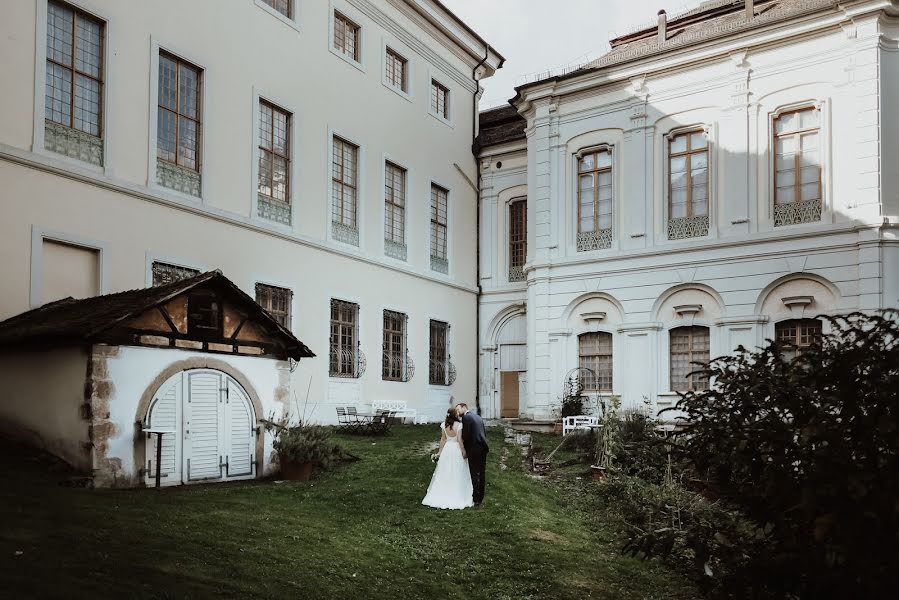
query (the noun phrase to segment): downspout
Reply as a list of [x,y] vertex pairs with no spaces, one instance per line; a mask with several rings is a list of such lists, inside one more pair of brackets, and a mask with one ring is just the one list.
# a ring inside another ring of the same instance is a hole
[[476,287],[477,291],[476,298],[476,314],[475,391],[476,414],[481,415],[480,398],[480,306],[481,288],[480,267],[481,245],[480,216],[480,199],[481,182],[480,161],[477,153],[476,139],[478,132],[478,96],[480,88],[477,72],[489,59],[490,47],[488,43],[485,47],[485,54],[482,60],[473,68],[472,77],[475,84],[473,95],[472,129],[473,139],[472,152],[475,164],[475,171],[477,175],[476,184]]

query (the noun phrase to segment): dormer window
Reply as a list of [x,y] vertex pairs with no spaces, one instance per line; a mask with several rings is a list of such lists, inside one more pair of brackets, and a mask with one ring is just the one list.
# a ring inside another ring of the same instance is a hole
[[221,303],[215,294],[207,292],[195,292],[188,297],[188,331],[190,335],[223,337],[223,313]]

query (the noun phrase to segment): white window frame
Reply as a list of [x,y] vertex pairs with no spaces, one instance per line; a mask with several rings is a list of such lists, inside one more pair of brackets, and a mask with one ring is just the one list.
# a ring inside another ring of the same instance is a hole
[[[387,89],[410,102],[414,102],[414,97],[413,92],[415,83],[413,76],[413,63],[411,58],[412,52],[407,46],[392,39],[382,37],[381,50],[381,61],[382,83]],[[405,68],[406,90],[398,89],[388,80],[387,71],[387,64],[388,50],[400,56],[406,61]]]
[[93,174],[112,175],[112,159],[115,151],[109,140],[110,125],[113,121],[114,109],[109,101],[109,82],[116,79],[114,54],[111,50],[117,42],[115,37],[118,21],[103,15],[95,0],[60,0],[61,3],[70,5],[102,21],[104,25],[102,105],[101,112],[101,140],[103,151],[103,165],[99,166],[45,149],[46,75],[47,51],[48,0],[35,0],[36,8],[34,84],[34,107],[31,151],[43,157],[65,164],[67,168],[82,169]]
[[[454,272],[454,239],[455,225],[453,216],[454,194],[453,188],[445,182],[432,177],[428,182],[427,193],[428,201],[427,206],[428,210],[427,233],[427,271],[430,276],[446,280],[453,278]],[[446,259],[448,263],[448,268],[446,274],[430,269],[430,197],[432,184],[447,190],[447,254]],[[433,317],[438,320],[445,320],[438,317]]]
[[[326,237],[329,244],[354,254],[362,254],[365,246],[365,237],[366,231],[363,207],[365,206],[365,187],[364,182],[366,177],[365,162],[365,151],[364,147],[358,138],[338,129],[329,127],[326,147],[325,176],[328,204],[325,213]],[[356,210],[357,226],[359,237],[359,247],[338,240],[333,237],[331,223],[334,198],[332,182],[332,161],[335,136],[353,144],[357,147],[357,165]],[[380,225],[380,230],[383,231],[383,221]]]
[[[427,83],[427,108],[428,114],[450,128],[455,128],[456,96],[452,86],[448,82],[449,79],[429,68]],[[448,118],[441,115],[433,110],[431,104],[431,90],[432,82],[436,82],[448,90],[448,95],[447,99],[448,105]]]
[[[380,206],[381,240],[381,254],[388,261],[400,265],[408,266],[412,252],[410,225],[414,217],[413,203],[409,200],[417,197],[412,185],[413,177],[413,170],[408,164],[397,159],[389,153],[384,153],[382,157]],[[404,261],[386,255],[386,233],[385,229],[386,209],[386,200],[384,196],[386,187],[386,167],[388,162],[400,168],[405,170],[404,229],[404,240],[408,259]]]
[[110,245],[108,242],[66,232],[48,229],[36,225],[32,226],[31,245],[30,280],[30,305],[32,309],[43,305],[42,296],[42,290],[43,242],[46,240],[90,250],[97,251],[98,255],[99,294],[101,295],[109,293],[109,262],[108,258]]
[[[293,232],[297,227],[299,214],[298,206],[299,202],[299,188],[296,184],[299,176],[299,154],[298,149],[300,140],[297,113],[294,106],[275,95],[265,93],[253,85],[252,92],[251,118],[253,125],[251,135],[251,148],[252,152],[250,193],[251,201],[250,221],[258,225],[276,230]],[[291,215],[291,222],[290,226],[275,222],[258,216],[258,188],[260,145],[259,127],[260,113],[260,101],[264,101],[274,105],[290,114],[290,133],[289,137],[290,149],[289,185],[288,186]]]
[[[620,233],[623,229],[619,220],[622,206],[619,201],[622,191],[620,179],[617,145],[610,142],[603,142],[582,147],[572,154],[572,165],[573,181],[572,185],[573,201],[571,205],[573,209],[572,213],[574,226],[572,238],[571,251],[575,256],[588,255],[594,253],[614,251],[619,248]],[[580,226],[579,183],[580,172],[579,167],[580,160],[584,155],[604,151],[609,152],[611,159],[612,193],[612,239],[610,248],[577,252],[577,238]]]
[[153,278],[152,267],[154,262],[158,262],[172,265],[177,267],[198,270],[201,274],[210,270],[206,264],[177,257],[155,253],[148,250],[145,255],[145,286],[149,288],[153,286]]
[[290,10],[292,17],[288,17],[284,15],[277,10],[267,4],[262,0],[254,0],[255,5],[263,10],[270,15],[296,31],[301,32],[298,15],[300,0],[288,0],[290,4]]
[[[678,398],[678,393],[671,389],[670,359],[670,335],[672,330],[681,327],[706,327],[709,331],[709,341],[710,347],[709,351],[710,361],[722,355],[720,349],[722,345],[719,339],[722,326],[710,320],[702,318],[683,318],[665,322],[663,327],[659,331],[658,347],[660,354],[660,361],[658,371],[659,379],[656,389],[661,390],[658,395],[664,402],[669,398]],[[714,381],[709,381],[711,386]],[[727,354],[732,353],[728,350]]]
[[[330,0],[329,6],[328,25],[328,48],[329,52],[362,72],[366,72],[366,60],[367,54],[365,50],[367,35],[367,28],[364,24],[364,19],[361,13],[342,0]],[[359,36],[357,41],[357,45],[359,60],[354,60],[335,48],[335,37],[334,33],[335,19],[335,12],[339,13],[359,27]]]
[[[661,230],[655,240],[660,244],[673,244],[696,243],[718,238],[717,221],[717,207],[718,195],[717,191],[718,129],[714,123],[706,122],[698,122],[690,125],[678,126],[663,132],[660,139],[661,165],[662,180],[661,187],[662,206],[661,211],[662,217]],[[672,240],[668,238],[668,222],[670,217],[669,178],[670,174],[669,143],[672,138],[680,134],[703,131],[707,137],[708,170],[708,204],[709,230],[706,236]]]

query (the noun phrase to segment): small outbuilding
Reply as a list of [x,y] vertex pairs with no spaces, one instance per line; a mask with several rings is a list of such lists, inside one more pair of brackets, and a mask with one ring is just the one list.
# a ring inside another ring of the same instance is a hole
[[[260,419],[289,410],[291,371],[297,361],[315,354],[218,270],[164,285],[78,300],[68,297],[0,322],[0,429],[6,434],[41,447],[91,476],[95,486],[155,485],[158,465],[162,486],[260,477],[270,471],[271,444],[260,426]],[[161,444],[157,466],[157,442]]]

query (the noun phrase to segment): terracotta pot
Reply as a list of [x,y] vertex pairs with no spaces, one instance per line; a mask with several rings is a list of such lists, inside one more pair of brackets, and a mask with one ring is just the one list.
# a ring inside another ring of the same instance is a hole
[[594,481],[601,482],[605,481],[606,477],[606,467],[592,465],[591,468],[593,479]]
[[553,426],[553,434],[561,434],[562,432],[562,424],[560,423],[554,423]]
[[308,481],[311,479],[313,472],[313,464],[309,462],[302,463],[291,461],[281,461],[281,475],[283,479],[294,481]]

